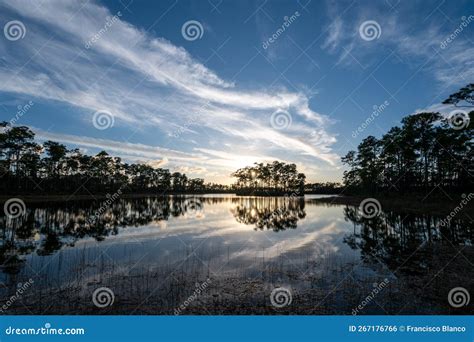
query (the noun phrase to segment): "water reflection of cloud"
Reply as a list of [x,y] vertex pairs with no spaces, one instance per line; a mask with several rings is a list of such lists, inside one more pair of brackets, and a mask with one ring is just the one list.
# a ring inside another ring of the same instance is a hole
[[[229,200],[204,199],[203,215],[198,217],[184,214],[174,206],[180,203],[178,198],[171,201],[171,214],[160,220],[161,215],[155,214],[156,207],[162,208],[163,203],[150,200],[142,202],[121,204],[118,208],[125,208],[125,220],[118,217],[116,222],[126,221],[128,217],[136,218],[124,227],[117,227],[115,231],[101,239],[87,235],[77,239],[73,245],[58,250],[64,259],[70,260],[67,266],[60,266],[56,260],[52,260],[50,269],[61,268],[64,279],[60,282],[66,282],[79,259],[82,251],[87,251],[87,258],[93,274],[96,270],[95,261],[103,251],[107,252],[108,260],[119,265],[136,265],[142,270],[173,266],[177,266],[192,259],[202,266],[211,264],[214,270],[231,271],[258,269],[259,265],[254,262],[263,256],[267,262],[275,262],[281,257],[295,264],[301,263],[308,258],[314,258],[319,260],[329,254],[345,251],[342,236],[350,229],[349,224],[342,219],[342,207],[329,207],[288,200],[281,201],[253,198],[245,199],[249,209],[258,208],[257,224],[271,222],[269,226],[256,226],[255,221],[237,220],[232,208],[244,202],[237,199]],[[272,215],[277,212],[277,220],[290,218],[295,225],[287,229],[283,223],[276,231]],[[53,259],[54,254],[50,256],[40,256],[32,254],[28,257],[30,265],[41,263],[41,258]],[[115,273],[122,272],[123,268],[113,267]],[[52,216],[59,209],[51,209]],[[240,214],[247,215],[246,208]],[[166,205],[161,212],[167,213]],[[272,220],[266,221],[269,214]],[[39,209],[45,213],[47,209]],[[68,213],[61,207],[62,212]]]
[[[266,259],[274,259],[289,253],[297,251],[311,251],[312,256],[320,257],[322,254],[326,253],[337,252],[341,248],[335,244],[335,240],[346,230],[338,227],[334,222],[315,231],[311,231],[297,234],[295,234],[282,240],[277,241],[271,238],[266,237],[259,242],[265,247],[264,254]],[[242,250],[232,255],[235,258],[245,258],[243,259],[253,258],[255,251],[255,246],[251,246],[250,248]]]

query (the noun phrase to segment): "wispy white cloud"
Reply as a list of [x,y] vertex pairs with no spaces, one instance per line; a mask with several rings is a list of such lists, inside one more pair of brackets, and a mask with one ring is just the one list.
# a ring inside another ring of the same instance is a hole
[[335,50],[339,44],[343,33],[343,21],[340,17],[336,17],[332,22],[329,27],[328,30],[328,34],[322,46],[322,48],[327,49],[331,52],[335,51]]
[[[206,134],[234,144],[234,155],[242,152],[250,144],[258,147],[257,155],[263,155],[275,158],[311,156],[315,163],[328,163],[333,166],[340,158],[330,150],[337,139],[327,131],[331,120],[310,108],[308,96],[303,92],[292,92],[282,89],[246,90],[231,81],[223,79],[216,73],[197,61],[184,49],[162,38],[157,38],[119,18],[88,50],[84,45],[103,28],[107,19],[114,15],[104,6],[91,2],[83,3],[74,1],[54,0],[38,3],[34,1],[19,0],[14,2],[1,2],[2,18],[21,16],[25,21],[27,28],[27,36],[15,45],[1,40],[0,52],[5,56],[0,71],[1,78],[0,91],[23,94],[50,101],[58,101],[70,104],[82,110],[88,122],[95,111],[106,109],[114,114],[116,125],[144,130],[157,130],[167,136],[178,127],[185,127],[185,132],[194,135],[193,140],[202,146],[206,145]],[[277,131],[270,126],[270,115],[277,109],[284,109],[293,115],[293,128]],[[182,152],[188,158],[193,147],[176,141],[175,151],[169,152],[177,159]],[[113,151],[115,144],[109,144],[105,141],[88,139],[89,143]],[[156,161],[155,151],[143,146],[138,153]],[[199,119],[190,126],[187,122],[194,113],[199,113]],[[121,151],[133,156],[136,145],[124,152],[125,146],[120,146]],[[87,145],[69,137],[69,142],[83,146]],[[311,132],[319,132],[311,139],[306,139]]]
[[160,147],[137,143],[123,142],[107,139],[95,138],[79,136],[74,135],[49,132],[38,128],[33,127],[36,137],[40,140],[53,140],[72,145],[100,149],[104,149],[113,152],[130,156],[142,157],[152,161],[159,159],[167,158],[175,160],[196,160],[200,157],[198,155]]
[[[432,75],[442,87],[464,85],[472,81],[474,74],[474,67],[472,39],[472,32],[474,28],[474,23],[465,26],[462,33],[458,35],[447,47],[441,48],[442,42],[462,25],[463,18],[450,18],[443,13],[441,21],[437,15],[437,7],[441,4],[433,3],[427,6],[421,6],[415,2],[401,6],[387,2],[376,3],[372,6],[357,5],[352,7],[350,15],[346,13],[342,18],[337,14],[342,13],[347,4],[340,4],[331,2],[327,5],[329,17],[334,19],[328,23],[326,38],[323,46],[329,52],[339,56],[337,64],[359,68],[361,66],[380,65],[380,51],[385,48],[388,54],[392,52],[403,58],[403,62],[412,67],[415,71],[423,65],[423,72]],[[359,26],[366,20],[376,20],[381,28],[380,38],[373,41],[364,41],[359,34]],[[473,13],[466,13],[464,18],[468,17]],[[354,63],[355,57],[359,63]],[[395,5],[395,9],[390,8]]]

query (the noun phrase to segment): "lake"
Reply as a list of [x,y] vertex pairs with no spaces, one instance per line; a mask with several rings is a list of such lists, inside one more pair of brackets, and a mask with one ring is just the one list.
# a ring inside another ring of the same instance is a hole
[[243,197],[226,195],[152,197],[142,198],[112,198],[63,202],[28,202],[26,212],[18,218],[0,217],[1,236],[0,261],[0,296],[4,314],[334,314],[473,314],[473,303],[456,309],[450,302],[448,294],[451,289],[460,287],[473,290],[473,221],[460,213],[446,225],[440,225],[443,215],[408,213],[400,208],[385,208],[375,217],[365,218],[355,206],[319,202],[317,194],[304,197]]

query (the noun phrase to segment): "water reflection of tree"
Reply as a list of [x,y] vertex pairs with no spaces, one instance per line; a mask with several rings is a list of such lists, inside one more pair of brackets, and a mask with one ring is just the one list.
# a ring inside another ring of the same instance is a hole
[[[39,255],[50,255],[67,245],[72,245],[78,240],[89,236],[101,242],[108,236],[118,234],[120,227],[140,226],[159,221],[168,220],[170,216],[176,217],[184,215],[191,207],[189,197],[181,196],[174,196],[170,197],[163,197],[128,199],[120,199],[105,207],[106,201],[78,201],[62,203],[42,203],[29,205],[26,213],[19,218],[11,219],[5,216],[0,216],[0,265],[6,273],[17,273],[23,264],[23,256],[35,252]],[[222,202],[225,198],[195,198],[192,207],[194,211],[203,209],[204,204]]]
[[461,245],[470,245],[473,240],[473,222],[460,215],[452,220],[448,225],[444,226],[440,224],[445,217],[426,214],[418,214],[386,210],[375,217],[370,219],[361,216],[357,208],[347,206],[344,210],[345,220],[353,223],[354,227],[352,234],[345,235],[344,242],[354,249],[360,249],[362,258],[366,260],[376,259],[385,263],[390,267],[397,267],[405,261],[407,257],[424,246],[439,242],[448,244],[452,246]]
[[249,225],[254,225],[256,230],[271,229],[277,231],[288,229],[296,229],[298,220],[306,217],[304,197],[259,197],[257,198],[233,198],[232,201],[233,206],[231,210],[238,223]]

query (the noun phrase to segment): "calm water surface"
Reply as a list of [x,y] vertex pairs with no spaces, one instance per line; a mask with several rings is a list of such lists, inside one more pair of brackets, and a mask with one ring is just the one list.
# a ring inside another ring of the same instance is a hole
[[[472,222],[461,215],[445,228],[438,227],[441,216],[407,214],[401,210],[385,210],[374,219],[366,219],[352,206],[323,204],[315,201],[316,196],[301,198],[267,197],[241,197],[225,195],[207,195],[52,203],[27,203],[27,214],[17,219],[0,218],[1,231],[0,262],[1,297],[5,300],[22,284],[31,279],[35,282],[23,297],[11,305],[11,313],[95,313],[90,297],[95,287],[106,286],[114,290],[115,303],[101,313],[173,313],[205,280],[211,283],[204,293],[187,305],[185,313],[330,313],[349,314],[374,288],[382,284],[385,289],[376,301],[367,304],[364,313],[451,313],[444,294],[452,284],[440,279],[460,270],[471,277],[466,280],[458,277],[457,286],[472,286],[472,262]],[[275,287],[289,288],[293,296],[291,305],[277,311],[269,302],[269,295]],[[433,276],[451,259],[450,265],[441,276]],[[417,304],[426,306],[421,311]]]

